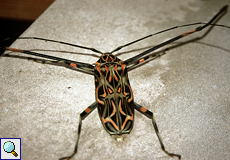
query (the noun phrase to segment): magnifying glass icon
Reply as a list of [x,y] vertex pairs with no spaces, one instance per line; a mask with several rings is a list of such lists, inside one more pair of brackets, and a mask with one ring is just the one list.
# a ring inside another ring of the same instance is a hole
[[16,158],[18,155],[14,150],[15,150],[15,146],[13,142],[9,141],[8,141],[4,143],[3,147],[4,151],[8,153],[12,153]]

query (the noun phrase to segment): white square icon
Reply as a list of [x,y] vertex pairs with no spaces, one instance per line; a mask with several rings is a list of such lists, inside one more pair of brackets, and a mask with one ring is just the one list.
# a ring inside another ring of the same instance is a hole
[[1,143],[0,156],[0,160],[21,160],[21,138],[0,138],[1,142],[0,143]]

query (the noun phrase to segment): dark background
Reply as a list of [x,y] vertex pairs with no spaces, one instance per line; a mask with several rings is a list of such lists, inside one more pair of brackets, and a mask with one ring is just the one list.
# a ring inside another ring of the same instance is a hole
[[0,41],[1,45],[6,46],[8,46],[14,42],[34,21],[51,5],[54,0],[0,0]]

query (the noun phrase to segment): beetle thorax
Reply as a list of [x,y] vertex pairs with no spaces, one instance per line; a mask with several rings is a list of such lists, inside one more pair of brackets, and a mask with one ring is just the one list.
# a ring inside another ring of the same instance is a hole
[[110,53],[105,53],[103,54],[102,54],[100,58],[95,64],[96,66],[99,62],[102,66],[104,63],[109,63],[118,62],[121,60],[117,58],[117,57]]

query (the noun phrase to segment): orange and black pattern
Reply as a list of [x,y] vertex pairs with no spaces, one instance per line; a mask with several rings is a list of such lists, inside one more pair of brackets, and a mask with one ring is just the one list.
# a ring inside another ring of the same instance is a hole
[[95,64],[94,70],[95,82],[96,87],[95,92],[99,116],[105,129],[108,133],[112,135],[116,135],[125,134],[130,132],[133,126],[134,115],[133,94],[129,83],[127,69],[125,64],[119,59],[115,56],[109,53],[104,53],[101,57]]
[[[133,67],[151,58],[155,58],[162,55],[164,53],[154,53],[152,52],[164,46],[196,32],[200,31],[208,26],[218,26],[228,28],[230,28],[229,26],[215,24],[216,20],[217,20],[226,13],[228,6],[226,5],[207,23],[201,22],[178,26],[173,27],[141,38],[116,48],[112,51],[108,53],[103,53],[97,49],[59,41],[35,37],[21,37],[18,39],[30,39],[43,40],[72,46],[93,51],[93,52],[102,54],[100,58],[94,65],[52,56],[30,51],[0,46],[0,50],[6,50],[14,52],[18,52],[35,56],[45,58],[44,60],[38,60],[34,58],[28,58],[40,63],[46,63],[51,64],[55,63],[64,64],[74,68],[77,68],[94,75],[95,79],[95,91],[96,101],[88,107],[80,114],[79,121],[77,138],[74,151],[70,156],[60,158],[60,160],[70,160],[77,152],[79,139],[80,137],[82,122],[93,110],[97,108],[102,124],[107,132],[111,135],[117,135],[128,134],[132,130],[134,122],[134,109],[135,109],[152,120],[152,123],[162,149],[166,154],[172,157],[175,156],[180,159],[181,155],[168,152],[165,148],[158,129],[153,113],[135,102],[134,102],[132,90],[128,78],[128,70]],[[203,24],[195,29],[177,36],[155,46],[139,54],[124,61],[111,54],[125,47],[158,34],[181,27],[192,26],[192,25]],[[0,53],[1,56],[4,53]],[[146,55],[150,53],[152,55]]]

